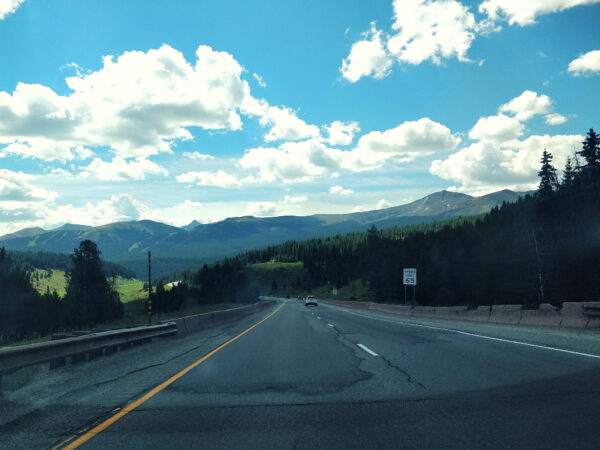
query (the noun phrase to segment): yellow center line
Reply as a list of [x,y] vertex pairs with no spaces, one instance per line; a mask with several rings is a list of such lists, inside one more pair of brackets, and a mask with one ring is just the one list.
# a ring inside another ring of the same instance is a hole
[[77,448],[89,440],[109,427],[127,414],[135,409],[177,380],[222,349],[238,339],[277,313],[285,304],[281,304],[277,309],[261,320],[236,336],[230,339],[164,382],[157,386],[141,397],[126,406],[118,412],[97,426],[87,432],[63,448],[64,450],[68,450]]

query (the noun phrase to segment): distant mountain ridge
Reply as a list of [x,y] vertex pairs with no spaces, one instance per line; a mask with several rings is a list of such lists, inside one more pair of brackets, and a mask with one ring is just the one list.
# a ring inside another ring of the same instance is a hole
[[522,194],[505,190],[479,197],[448,191],[437,192],[408,204],[377,210],[345,214],[317,214],[309,216],[285,216],[262,218],[249,216],[229,218],[219,222],[204,224],[195,221],[182,228],[148,220],[112,223],[94,227],[66,224],[55,230],[47,231],[40,228],[29,228],[0,237],[0,245],[10,250],[70,253],[82,240],[89,239],[97,243],[105,259],[121,263],[135,270],[140,277],[144,274],[143,265],[148,250],[152,251],[153,257],[171,261],[170,266],[193,265],[213,261],[242,251],[279,243],[293,239],[298,240],[364,230],[374,225],[379,228],[423,223],[485,213],[504,202],[515,202]]

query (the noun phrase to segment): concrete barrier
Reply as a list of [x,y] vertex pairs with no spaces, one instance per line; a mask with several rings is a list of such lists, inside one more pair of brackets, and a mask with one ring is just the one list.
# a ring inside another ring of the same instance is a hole
[[583,304],[583,313],[589,317],[589,320],[586,327],[591,328],[600,328],[600,302],[587,302]]
[[522,315],[522,305],[492,305],[490,316],[490,322],[495,323],[518,324],[521,319]]
[[469,310],[467,313],[467,320],[481,322],[489,322],[490,318],[491,308],[489,305],[479,305],[476,310]]
[[521,310],[521,319],[519,324],[528,325],[555,326],[561,326],[562,318],[558,308],[548,303],[542,303],[537,310]]
[[434,317],[434,307],[422,306],[415,306],[412,310],[412,316],[423,317]]
[[560,313],[562,320],[560,325],[563,327],[586,327],[588,323],[590,318],[583,313],[583,302],[563,302],[562,307]]
[[522,305],[487,305],[479,306],[474,310],[469,310],[467,306],[438,307],[418,306],[384,304],[380,303],[334,300],[325,300],[322,302],[334,305],[353,308],[366,309],[405,316],[424,317],[510,324],[540,326],[551,326],[600,328],[600,302],[564,302],[561,309],[547,303],[541,304],[538,310],[522,310]]
[[384,312],[401,315],[410,316],[412,307],[409,305],[396,305],[384,304],[372,303],[369,309],[372,310]]

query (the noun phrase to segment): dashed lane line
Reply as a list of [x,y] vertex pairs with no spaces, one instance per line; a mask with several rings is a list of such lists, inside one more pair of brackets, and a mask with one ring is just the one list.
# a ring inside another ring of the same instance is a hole
[[356,345],[366,352],[372,355],[373,356],[379,356],[378,354],[374,352],[364,345],[359,343],[359,344]]

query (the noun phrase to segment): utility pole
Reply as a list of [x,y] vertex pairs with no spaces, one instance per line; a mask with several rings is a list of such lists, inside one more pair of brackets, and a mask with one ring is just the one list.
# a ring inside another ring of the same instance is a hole
[[152,290],[151,275],[151,251],[148,251],[148,325],[151,325],[152,319],[151,321],[152,315],[152,307],[151,294]]

